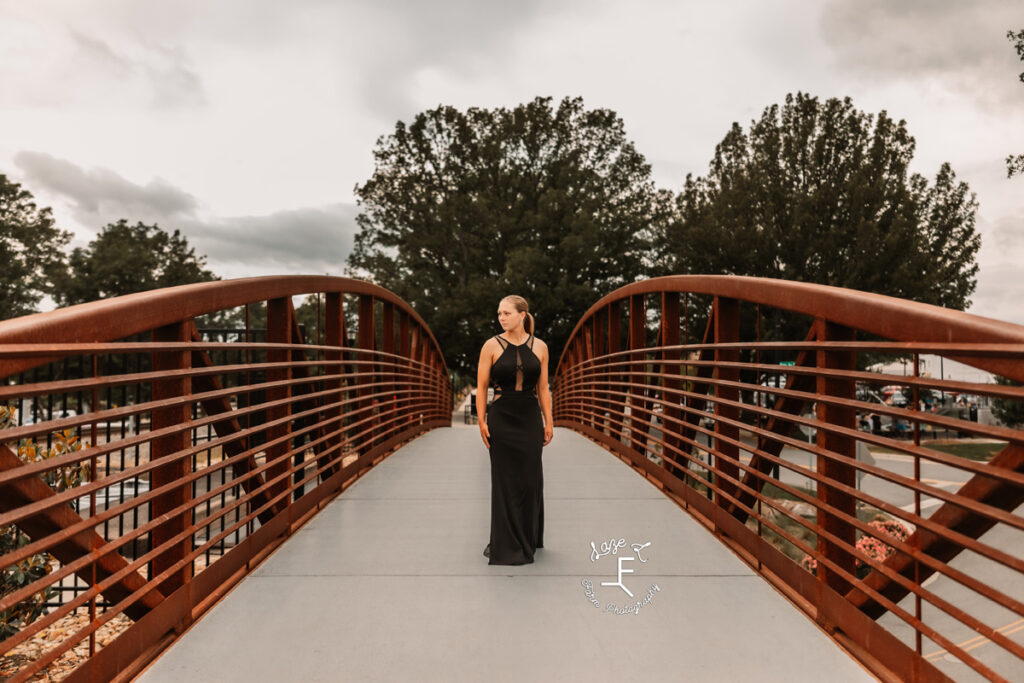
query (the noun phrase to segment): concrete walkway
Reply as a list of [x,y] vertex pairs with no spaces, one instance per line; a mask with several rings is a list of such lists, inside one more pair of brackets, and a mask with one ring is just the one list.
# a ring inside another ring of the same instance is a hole
[[[576,433],[560,428],[545,452],[545,545],[531,566],[489,566],[482,552],[488,541],[490,493],[489,458],[475,427],[458,422],[453,428],[433,430],[386,459],[316,516],[200,620],[139,678],[143,681],[618,681],[871,681],[872,677],[710,534],[621,461]],[[626,546],[593,561],[591,545],[623,538]],[[601,582],[615,582],[620,558],[627,557],[622,583],[633,595]],[[594,606],[582,582],[591,581]],[[637,552],[630,546],[650,544]]]

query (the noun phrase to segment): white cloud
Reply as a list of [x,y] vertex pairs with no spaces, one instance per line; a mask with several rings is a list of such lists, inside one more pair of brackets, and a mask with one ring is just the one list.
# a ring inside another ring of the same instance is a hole
[[826,6],[822,16],[822,29],[828,44],[834,48],[838,66],[871,81],[902,81],[920,89],[934,84],[951,92],[970,96],[975,105],[1000,108],[1024,104],[1024,89],[1015,77],[1022,67],[1011,45],[1005,37],[1008,30],[1022,28],[1019,3],[1006,0],[977,0],[973,2],[954,0],[834,0]]
[[109,169],[95,168],[87,171],[70,162],[41,152],[23,151],[15,155],[14,160],[29,186],[43,188],[62,196],[69,202],[75,218],[84,225],[94,225],[111,217],[148,221],[166,220],[192,216],[197,208],[196,198],[162,179],[155,179],[143,186],[131,182]]
[[439,105],[509,107],[542,96],[582,96],[588,108],[611,108],[624,119],[628,136],[651,163],[658,185],[678,190],[687,171],[703,175],[715,147],[734,120],[745,126],[767,106],[798,90],[826,97],[850,95],[859,109],[905,118],[918,143],[914,169],[930,177],[947,160],[978,195],[984,244],[976,306],[1015,316],[1009,305],[1024,298],[1024,284],[1007,275],[1024,250],[1008,222],[1020,215],[1022,180],[1006,181],[1001,159],[1011,152],[1024,152],[1024,87],[1016,78],[1023,69],[1004,33],[1022,27],[1018,1],[832,0],[825,5],[789,0],[699,2],[656,0],[543,3],[490,0],[297,0],[291,4],[265,0],[178,0],[173,3],[104,0],[102,7],[73,0],[0,3],[0,173],[18,174],[44,203],[51,201],[61,226],[78,232],[77,245],[106,223],[124,217],[182,229],[220,275],[260,275],[270,270],[329,272],[350,250],[356,212],[352,188],[372,175],[374,141],[422,110]]
[[22,8],[22,13],[0,12],[0,81],[5,84],[0,90],[0,108],[20,107],[47,108],[61,107],[104,108],[111,106],[158,110],[203,105],[206,101],[204,86],[183,48],[166,46],[161,41],[141,42],[129,34],[118,32],[111,36],[117,43],[109,41],[105,30],[90,31],[75,25],[73,14],[65,22],[50,16],[40,8]]
[[121,219],[158,225],[165,230],[180,230],[200,254],[206,255],[211,269],[221,277],[275,273],[340,273],[353,243],[357,210],[354,205],[340,203],[323,206],[281,210],[265,215],[228,216],[224,217],[203,215],[193,194],[157,178],[145,184],[135,183],[107,169],[99,168],[85,170],[69,161],[36,152],[20,152],[15,158],[26,186],[63,202],[77,221],[97,231],[105,225]]

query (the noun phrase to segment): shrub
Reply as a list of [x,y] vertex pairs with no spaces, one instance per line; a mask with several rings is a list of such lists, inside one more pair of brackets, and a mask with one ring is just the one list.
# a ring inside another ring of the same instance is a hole
[[[880,562],[884,561],[895,552],[894,548],[873,535],[862,534],[856,543],[856,549],[873,560]],[[906,541],[909,535],[906,527],[896,520],[876,518],[868,525],[879,532],[879,536],[887,536],[898,541]],[[805,570],[812,572],[816,571],[818,564],[818,560],[806,553],[800,563]],[[870,570],[870,566],[857,557],[855,563],[858,576],[862,578]]]
[[[51,570],[54,559],[49,553],[39,553],[28,557],[15,564],[5,567],[0,575],[0,597],[7,596],[47,575]],[[37,619],[44,611],[46,602],[53,597],[54,590],[48,586],[27,599],[0,613],[0,640],[6,639]],[[25,440],[17,444],[16,452],[21,460],[27,463],[53,458],[66,453],[80,450],[84,445],[70,429],[52,435],[52,446]],[[78,485],[89,478],[89,463],[79,463],[48,470],[42,479],[55,491],[60,492]],[[27,545],[31,539],[13,524],[0,527],[0,555],[4,555]],[[14,409],[8,406],[0,406],[0,429],[8,428],[14,423]]]

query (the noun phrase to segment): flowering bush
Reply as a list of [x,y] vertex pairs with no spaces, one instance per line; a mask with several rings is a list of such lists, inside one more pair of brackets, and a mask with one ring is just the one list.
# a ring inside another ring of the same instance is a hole
[[[0,576],[0,596],[9,595],[47,575],[51,571],[52,555],[40,552],[2,569]],[[37,619],[43,612],[45,603],[53,596],[53,588],[47,587],[25,600],[0,613],[0,640],[6,639]],[[29,463],[56,457],[63,454],[80,450],[84,445],[70,429],[53,434],[53,446],[47,448],[46,444],[23,440],[17,446],[17,454],[23,462]],[[47,484],[57,492],[63,491],[78,485],[89,478],[89,464],[84,462],[50,469],[43,477]],[[0,527],[0,557],[28,544],[31,540],[13,524]],[[14,408],[0,405],[0,429],[9,428],[14,422]]]
[[[862,534],[856,543],[856,549],[873,560],[882,562],[896,551],[893,547],[885,543],[875,536]],[[898,541],[906,541],[909,535],[907,528],[897,521],[890,519],[877,519],[870,522],[869,526],[878,531],[880,536],[887,536]],[[813,572],[817,569],[818,560],[806,553],[800,563],[805,570]],[[855,564],[859,575],[869,567],[857,556]]]
[[[878,538],[868,535],[863,535],[856,543],[856,548],[875,561],[883,561],[895,552],[894,548],[884,543]],[[902,524],[895,520],[880,520],[876,519],[868,524],[882,535],[888,536],[898,541],[905,541],[908,537],[908,531]],[[857,562],[858,567],[862,565],[862,561],[858,557]]]

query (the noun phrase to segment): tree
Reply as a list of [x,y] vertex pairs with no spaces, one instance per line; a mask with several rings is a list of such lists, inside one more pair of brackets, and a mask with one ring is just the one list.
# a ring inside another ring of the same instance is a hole
[[[1015,428],[1024,425],[1024,401],[1009,398],[1005,399],[994,399],[992,403],[992,411],[993,415],[999,422],[1008,427]],[[1018,387],[1022,386],[1022,384],[1001,376],[995,376],[996,383],[1000,385]]]
[[146,225],[140,222],[133,226],[123,219],[103,228],[94,240],[85,248],[75,248],[70,256],[67,269],[55,282],[55,298],[60,305],[64,306],[165,287],[219,279],[213,273],[205,269],[205,256],[199,256],[177,229],[171,235],[156,225]]
[[[1012,177],[1018,174],[1024,174],[1024,154],[1008,156],[1006,160],[1008,177]],[[1019,58],[1024,62],[1024,29],[1017,32],[1011,31],[1007,31],[1007,38],[1013,43]],[[1024,71],[1019,76],[1020,81],[1024,83]]]
[[976,199],[965,183],[957,181],[950,164],[942,164],[932,184],[918,174],[907,175],[915,144],[903,121],[896,123],[883,111],[875,117],[856,110],[849,98],[825,101],[801,93],[787,96],[783,106],[769,105],[747,133],[736,123],[717,147],[706,178],[688,176],[677,201],[677,217],[667,229],[662,243],[664,268],[673,272],[726,273],[812,282],[880,293],[960,309],[965,308],[975,287],[980,236],[975,232]]
[[0,173],[0,319],[14,318],[34,312],[42,297],[50,292],[54,275],[62,265],[64,257],[62,250],[71,238],[70,233],[57,229],[50,208],[37,208],[30,193]]
[[364,274],[407,300],[432,328],[453,371],[473,374],[482,341],[498,331],[495,310],[502,295],[520,294],[529,301],[541,336],[549,345],[553,368],[573,326],[588,307],[602,295],[644,274],[651,226],[670,215],[670,193],[654,188],[649,166],[626,138],[623,121],[609,109],[586,110],[581,98],[565,99],[554,109],[549,98],[538,98],[509,110],[472,108],[464,112],[445,105],[418,114],[409,126],[399,121],[392,134],[379,139],[375,151],[376,170],[368,182],[354,188],[363,211],[356,219],[360,229],[348,262],[352,275]]

